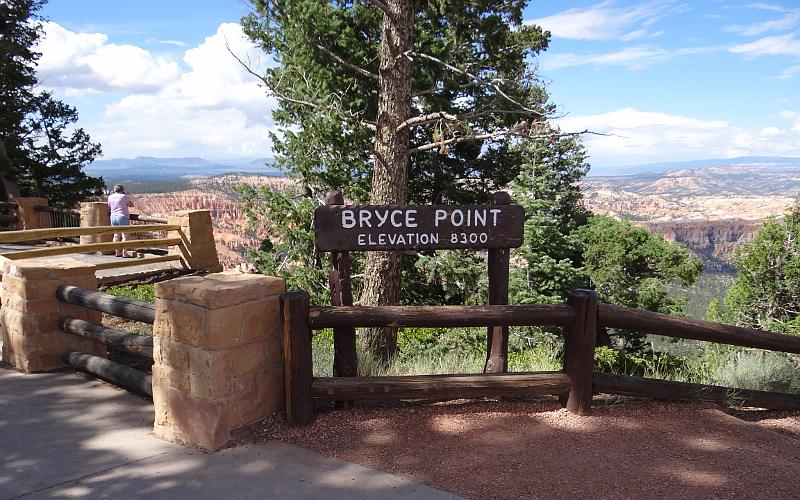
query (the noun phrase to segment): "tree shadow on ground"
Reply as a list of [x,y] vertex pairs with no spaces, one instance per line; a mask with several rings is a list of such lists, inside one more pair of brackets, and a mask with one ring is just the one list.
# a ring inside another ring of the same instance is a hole
[[104,383],[68,372],[24,375],[0,366],[0,499],[82,497],[155,498],[299,498],[449,498],[446,494],[438,492],[352,464],[331,459],[282,443],[237,447],[210,454],[161,441],[150,435],[153,423],[152,402]]
[[475,401],[393,407],[363,407],[345,411],[323,411],[311,427],[285,430],[279,438],[331,456],[396,474],[471,498],[548,498],[584,496],[631,498],[701,498],[734,496],[792,498],[800,497],[800,442],[729,416],[712,405],[636,402],[595,407],[593,417],[577,417],[566,412],[554,401],[522,402]]

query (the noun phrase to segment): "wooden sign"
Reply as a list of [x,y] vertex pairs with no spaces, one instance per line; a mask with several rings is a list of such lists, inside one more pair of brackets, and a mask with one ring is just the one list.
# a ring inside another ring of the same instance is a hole
[[523,242],[524,209],[517,205],[472,205],[468,206],[446,205],[433,206],[367,205],[327,205],[318,207],[315,211],[314,220],[316,248],[321,251],[383,251],[406,250],[503,248],[519,247]]

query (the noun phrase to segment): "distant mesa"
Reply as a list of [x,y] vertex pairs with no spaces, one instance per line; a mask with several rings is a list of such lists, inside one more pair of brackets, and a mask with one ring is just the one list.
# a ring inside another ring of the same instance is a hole
[[137,157],[135,158],[118,158],[96,161],[84,169],[87,174],[94,176],[102,176],[107,179],[123,180],[128,179],[134,180],[173,179],[185,177],[208,177],[228,173],[254,173],[273,176],[283,176],[282,172],[274,166],[274,158],[269,158],[218,160],[209,160],[198,157],[162,158],[156,157]]
[[751,156],[749,157],[739,157],[724,159],[713,159],[655,163],[620,166],[610,166],[598,165],[592,166],[589,173],[589,177],[606,176],[621,176],[651,174],[664,174],[668,172],[680,173],[682,169],[691,170],[706,169],[718,167],[726,168],[736,166],[762,167],[779,169],[792,168],[800,170],[800,157],[763,157]]

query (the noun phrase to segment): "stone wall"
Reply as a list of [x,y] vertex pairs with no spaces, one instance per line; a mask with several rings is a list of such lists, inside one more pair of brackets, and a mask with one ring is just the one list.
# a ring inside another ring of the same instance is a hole
[[66,315],[100,324],[101,313],[76,306],[62,303],[55,298],[55,290],[62,285],[72,285],[93,290],[97,288],[94,266],[69,258],[44,258],[13,261],[1,257],[2,263],[2,280],[0,284],[0,338],[2,342],[2,360],[24,372],[48,371],[65,366],[62,358],[65,352],[71,350],[105,356],[107,351],[103,345],[94,341],[61,331],[59,327],[60,318]]
[[219,449],[251,425],[283,409],[282,329],[279,296],[285,289],[282,279],[257,275],[227,272],[203,277],[195,276],[166,281],[156,285],[156,317],[154,328],[153,398],[155,407],[154,433],[164,439],[197,445],[210,450]]
[[[110,210],[106,202],[85,202],[80,204],[80,227],[110,226]],[[84,245],[88,244],[109,242],[113,241],[113,233],[105,233],[107,234],[87,235],[80,236],[80,244]],[[108,254],[114,254],[114,250],[102,253]]]
[[211,217],[209,210],[187,210],[169,214],[167,223],[181,226],[180,235],[182,239],[181,247],[171,247],[169,253],[173,255],[180,255],[184,266],[191,269],[217,272],[222,271],[216,248]]

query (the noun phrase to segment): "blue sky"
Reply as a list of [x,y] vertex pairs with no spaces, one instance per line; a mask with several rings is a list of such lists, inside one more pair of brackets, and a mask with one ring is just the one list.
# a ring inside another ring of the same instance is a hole
[[[593,164],[603,167],[641,163],[755,155],[800,156],[800,0],[785,0],[766,3],[706,0],[690,2],[668,0],[610,1],[532,1],[525,12],[525,21],[540,24],[552,32],[550,49],[534,62],[549,86],[553,101],[559,105],[562,131],[589,130],[605,134],[584,137]],[[44,8],[47,35],[41,45],[40,80],[66,101],[78,107],[82,126],[103,145],[106,158],[141,156],[202,156],[215,159],[271,156],[267,131],[275,129],[268,112],[275,104],[229,56],[225,44],[260,67],[268,60],[244,40],[236,23],[249,9],[244,0],[187,1],[51,0]]]

